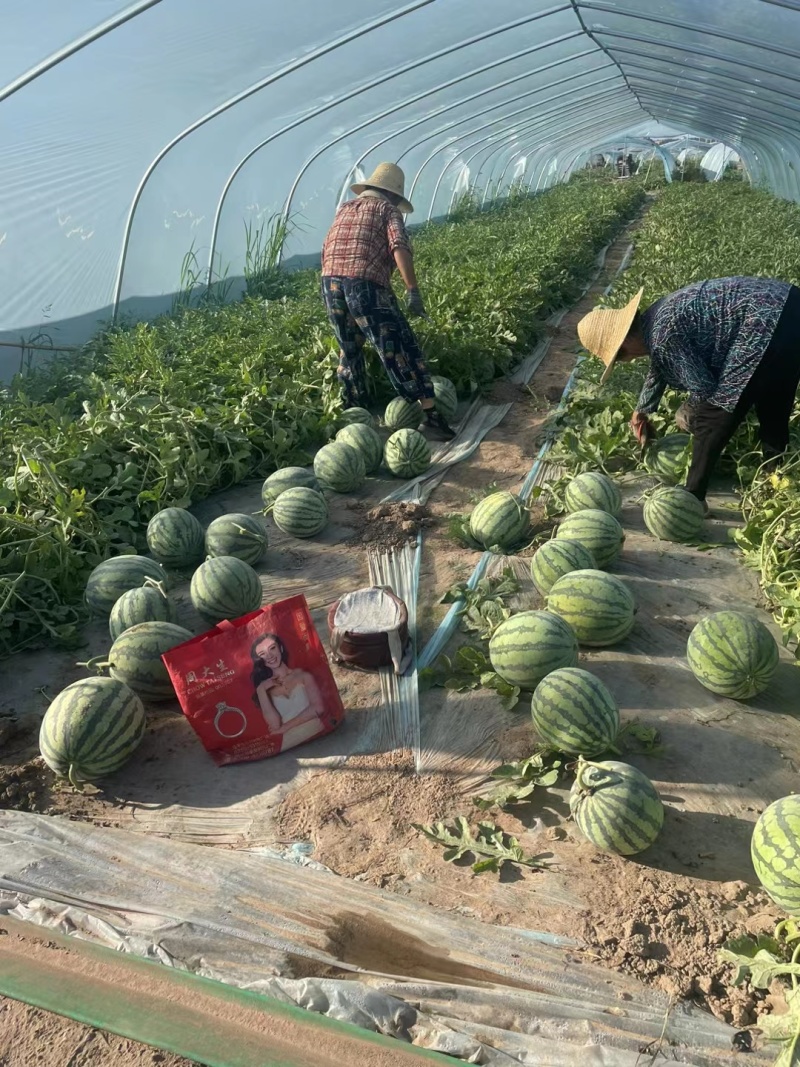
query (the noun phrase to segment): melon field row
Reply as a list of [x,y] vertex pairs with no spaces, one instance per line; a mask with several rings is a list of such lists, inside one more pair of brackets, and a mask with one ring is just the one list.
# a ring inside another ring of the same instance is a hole
[[[287,296],[269,301],[250,299],[228,305],[183,307],[153,323],[130,324],[100,333],[79,353],[60,358],[3,389],[0,436],[0,655],[45,641],[75,641],[82,616],[81,598],[88,572],[107,555],[143,548],[146,524],[156,511],[169,506],[188,506],[213,492],[294,462],[308,462],[310,450],[325,442],[339,409],[335,348],[318,291],[319,276],[312,271],[286,278]],[[595,255],[637,208],[644,194],[641,185],[581,177],[530,199],[517,199],[503,208],[423,228],[415,237],[418,266],[431,319],[419,332],[432,369],[454,380],[461,394],[483,386],[515,364],[541,336],[544,316],[572,299],[591,272]],[[382,374],[370,375],[376,400],[386,387]]]
[[[775,277],[800,285],[800,207],[739,183],[672,185],[659,196],[637,233],[634,257],[608,302],[619,307],[644,285],[643,306],[696,280],[735,275]],[[729,445],[718,472],[740,483],[743,523],[733,534],[747,565],[757,570],[769,609],[784,632],[786,642],[796,648],[800,639],[800,491],[797,479],[800,468],[800,410],[797,406],[792,420],[790,451],[778,472],[761,472],[754,417],[749,418]],[[568,474],[593,469],[614,472],[632,471],[642,467],[642,458],[628,424],[646,372],[645,360],[617,367],[606,387],[597,388],[600,370],[596,360],[585,360],[559,423],[559,435],[551,456]],[[660,435],[675,434],[674,414],[685,396],[668,390],[652,422]]]

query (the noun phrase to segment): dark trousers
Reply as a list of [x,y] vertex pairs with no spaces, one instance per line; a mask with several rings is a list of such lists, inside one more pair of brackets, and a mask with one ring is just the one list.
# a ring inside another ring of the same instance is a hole
[[705,402],[690,408],[686,425],[694,437],[691,466],[685,487],[701,500],[705,498],[711,474],[725,447],[750,410],[755,408],[759,423],[759,436],[765,460],[773,459],[786,451],[789,441],[789,422],[800,380],[800,289],[793,286],[767,349],[734,410],[729,412]]
[[367,384],[363,347],[367,338],[377,351],[393,387],[399,395],[410,401],[432,398],[434,391],[423,354],[392,290],[368,280],[323,276],[321,286],[329,320],[340,347],[338,374],[345,407],[361,406],[367,401]]

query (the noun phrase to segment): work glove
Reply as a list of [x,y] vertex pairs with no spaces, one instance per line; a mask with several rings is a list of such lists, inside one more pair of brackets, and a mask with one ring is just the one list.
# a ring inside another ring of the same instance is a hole
[[419,289],[413,288],[408,290],[407,295],[407,304],[409,313],[413,316],[418,317],[427,318],[427,314]]
[[643,450],[651,441],[655,439],[655,431],[647,416],[638,412],[634,412],[629,425]]

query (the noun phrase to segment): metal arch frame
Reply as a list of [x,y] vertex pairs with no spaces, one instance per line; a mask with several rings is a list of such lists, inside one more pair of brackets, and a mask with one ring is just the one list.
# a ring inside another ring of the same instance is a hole
[[[800,60],[800,53],[791,50],[755,42],[744,37],[703,25],[695,25],[684,23],[679,20],[632,10],[622,11],[598,0],[575,0],[580,8],[619,16],[625,19],[639,20],[667,26],[691,33],[695,33],[724,40],[728,40],[752,48],[758,48],[771,52],[784,55],[795,60]],[[592,32],[603,33],[609,31],[597,30]]]
[[[633,77],[637,78],[637,83],[650,81],[659,84],[672,84],[677,95],[684,91],[683,86],[702,86],[704,96],[712,97],[716,94],[725,94],[725,87],[711,82],[704,82],[683,73],[676,77],[675,82],[670,82],[667,74],[661,71],[650,72],[646,70],[638,71]],[[782,108],[800,118],[800,102],[796,105],[776,102],[770,106],[764,97],[755,97],[749,96],[740,96],[736,98],[736,102],[744,111],[745,106],[754,112],[764,112],[769,115],[775,114],[770,108],[772,106]]]
[[[559,154],[572,146],[585,144],[586,132],[601,131],[604,127],[595,122],[584,125],[563,130],[564,134],[574,132],[580,136],[570,138],[556,137],[536,147],[533,156],[541,158],[543,162],[547,159],[557,159]],[[529,192],[537,171],[541,171],[537,183],[537,192],[544,174],[544,168],[539,166],[537,162],[528,181]],[[626,125],[622,124],[608,130],[606,135],[610,137],[624,133]],[[555,145],[555,150],[546,158],[544,152]]]
[[[636,100],[642,110],[645,114],[649,114],[638,99],[635,92],[628,81],[627,77],[620,63],[587,26],[580,9],[578,0],[570,0],[573,9],[576,17],[581,28],[588,38],[602,50],[617,67],[629,90]],[[649,116],[656,121],[653,115]]]
[[[628,144],[637,145],[654,153],[660,160],[664,169],[667,182],[671,183],[671,173],[672,169],[668,153],[650,139],[644,136],[638,136],[625,134],[625,140]],[[582,154],[590,155],[593,151],[601,151],[605,148],[618,143],[619,138],[615,141],[614,139],[597,143],[581,150],[573,158],[567,170],[571,172],[575,167]]]
[[139,0],[139,2],[101,23],[72,42],[58,50],[0,89],[0,103],[18,91],[62,62],[70,58],[83,49],[158,4],[162,0]]
[[[783,86],[779,89],[767,87],[761,80],[746,78],[718,70],[704,67],[693,67],[694,74],[701,72],[710,76],[708,81],[699,77],[695,78],[696,83],[702,85],[713,84],[716,80],[721,79],[732,82],[740,88],[743,82],[746,86],[754,86],[771,94],[779,94],[800,101],[800,93],[792,92]],[[648,53],[646,55],[648,64],[652,62],[659,64],[675,67],[679,65],[673,60]],[[642,61],[642,53],[629,49],[616,46],[614,50],[617,54],[629,56]],[[681,77],[686,77],[685,69],[682,65]],[[735,61],[729,60],[730,65],[734,65]],[[782,75],[776,75],[779,79]]]
[[[538,130],[542,124],[532,121],[513,131],[500,131],[482,138],[463,147],[460,152],[465,153],[480,143],[484,146],[473,154],[472,158],[487,147],[486,142],[492,143],[498,138],[503,138],[503,143],[500,147],[505,146],[510,138],[515,138],[529,129],[532,124]],[[431,220],[436,199],[442,181],[447,171],[458,158],[458,155],[448,160],[439,175],[434,188],[428,213],[427,221]],[[638,109],[638,104],[632,100],[631,106]],[[550,124],[546,122],[542,128],[546,129]],[[582,104],[576,104],[576,109],[582,108]],[[568,113],[562,110],[562,114]]]
[[[743,117],[750,115],[756,120],[779,125],[779,123],[773,121],[776,116],[766,107],[753,107],[737,98],[734,105],[739,109]],[[669,82],[646,73],[640,76],[641,82],[644,86],[643,92],[651,92],[645,83],[649,82],[657,86],[669,86]],[[703,93],[703,99],[717,100],[725,90],[713,88]],[[685,99],[687,95],[676,85],[673,95]],[[792,109],[798,117],[798,124],[793,128],[800,129],[800,107]],[[784,119],[788,121],[789,116],[777,115],[777,119]]]
[[[249,160],[256,154],[279,137],[346,101],[390,80],[468,46],[501,34],[521,25],[567,10],[569,5],[559,5],[523,19],[518,19],[417,59],[393,71],[390,75],[382,74],[371,81],[339,96],[275,131],[252,148],[240,160],[228,176],[219,198],[212,229],[208,274],[210,280],[222,211],[227,195],[235,179]],[[498,60],[418,94],[351,128],[348,133],[339,135],[327,143],[306,160],[291,187],[283,209],[282,218],[288,218],[294,193],[305,171],[319,155],[348,136],[433,93],[508,61],[508,57]],[[555,38],[554,42],[580,36],[576,33],[563,38]],[[526,50],[521,55],[533,50]]]
[[[750,128],[751,121],[758,122],[760,127],[770,128],[792,135],[791,127],[786,127],[777,122],[755,116],[751,119],[748,115],[743,115],[733,107],[728,108],[723,104],[715,104],[713,108],[702,109],[696,113],[700,116],[705,112],[712,114],[727,115],[736,120],[737,126],[731,127],[732,132],[736,131],[740,134]],[[656,99],[660,98],[671,106],[676,102],[688,104],[687,98],[680,97],[658,90],[648,90],[649,97]]]
[[[350,174],[359,166],[368,155],[389,141],[449,111],[462,106],[470,101],[493,92],[508,85],[530,78],[545,71],[574,61],[585,56],[596,54],[597,50],[592,48],[572,56],[560,59],[514,77],[495,85],[487,87],[472,95],[442,107],[433,114],[424,115],[410,123],[401,130],[390,132],[372,144],[360,155],[351,168]],[[472,118],[504,105],[556,86],[607,68],[610,64],[605,62],[604,66],[591,68],[518,95],[508,98],[481,111],[472,114],[467,118]],[[404,156],[432,137],[451,129],[469,119],[463,118],[440,127],[405,148],[397,158],[398,165]],[[349,181],[345,180],[339,203],[344,197]]]
[[228,110],[270,85],[321,57],[417,10],[430,4],[435,0],[411,0],[411,2],[313,50],[289,63],[230,98],[187,126],[167,143],[157,154],[148,166],[139,182],[127,215],[114,287],[112,321],[116,321],[118,317],[123,277],[134,216],[144,190],[155,169],[170,151],[192,133]]
[[[438,146],[426,162],[430,161],[439,152],[459,141],[483,130],[492,128],[506,120],[502,117],[463,133],[460,138],[456,138],[447,145]],[[430,222],[433,203],[444,175],[457,156],[453,156],[445,165],[436,182],[428,215],[426,220]],[[458,149],[459,152],[466,152],[479,143],[502,135],[505,131],[505,127],[495,131],[478,141],[474,141]],[[545,112],[538,112],[535,120],[547,118],[557,113],[566,114],[570,113],[574,108],[560,108],[556,107]],[[574,104],[576,108],[583,106],[589,101],[593,102],[600,98],[607,99],[607,94],[599,93]],[[537,108],[536,103],[520,110],[519,114],[523,114]],[[522,129],[526,129],[529,123],[524,123],[513,132],[514,137]],[[551,99],[558,100],[564,98],[562,94]],[[416,182],[422,170],[422,166],[415,177]],[[616,79],[617,75],[611,76]]]
[[[562,93],[519,109],[509,114],[497,117],[489,122],[473,128],[450,140],[447,145],[439,146],[438,151],[455,143],[465,137],[469,137],[485,129],[495,127],[500,123],[504,123],[518,115],[525,115],[536,108],[538,116],[543,118],[559,112],[559,108],[555,108],[545,111],[539,111],[540,105],[565,99],[566,94]],[[605,81],[618,80],[619,74],[615,72],[605,79],[599,79],[591,85],[601,84]],[[601,94],[594,94],[583,99],[593,101]],[[435,157],[435,151],[429,159]],[[551,88],[547,86],[542,88]]]
[[[452,145],[460,139],[458,137],[454,137],[441,144],[437,145],[419,167],[416,172],[410,186],[409,197],[413,197],[414,191],[422,173],[425,168],[436,156],[439,152]],[[470,131],[466,131],[462,136],[470,136],[479,130],[487,127],[478,127]],[[416,144],[405,150],[399,158],[401,158],[409,151],[428,138],[426,137]],[[554,99],[564,98],[567,94],[562,94]]]
[[[584,123],[564,128],[567,131],[578,130],[582,131],[588,129],[596,128],[595,120],[591,120],[593,122],[588,124]],[[534,155],[541,151],[541,147],[536,147],[536,142],[532,142],[528,141],[527,145],[523,144],[520,149],[528,154],[533,150]],[[628,105],[623,106],[621,109],[613,112],[614,115],[620,114],[624,114],[627,106],[628,106],[638,109],[638,105],[636,101],[630,101]],[[501,151],[508,145],[506,144],[498,146],[498,147],[495,151]],[[482,164],[478,172],[479,174],[484,164]],[[532,177],[530,178],[528,183],[529,187]],[[544,142],[545,145],[551,142]]]
[[[607,37],[655,46],[656,48],[667,49],[701,57],[732,65],[742,66],[757,72],[763,72],[763,67],[753,62],[742,59],[734,59],[730,56],[713,49],[705,49],[693,44],[691,45],[680,42],[667,42],[661,39],[641,34],[625,33],[621,31],[605,29],[601,31],[595,31],[597,36]],[[800,75],[796,76],[781,72],[777,76],[793,82],[800,82]]]

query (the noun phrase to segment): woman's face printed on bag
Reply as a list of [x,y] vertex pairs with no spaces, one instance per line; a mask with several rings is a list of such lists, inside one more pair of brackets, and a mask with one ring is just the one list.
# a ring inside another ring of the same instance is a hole
[[280,666],[283,660],[282,651],[278,643],[272,638],[266,638],[256,646],[255,651],[256,656],[264,665],[273,670]]

